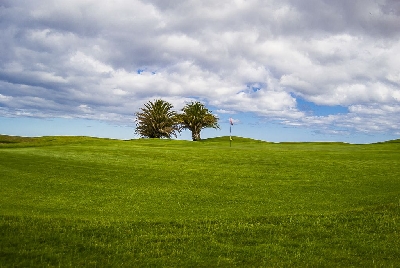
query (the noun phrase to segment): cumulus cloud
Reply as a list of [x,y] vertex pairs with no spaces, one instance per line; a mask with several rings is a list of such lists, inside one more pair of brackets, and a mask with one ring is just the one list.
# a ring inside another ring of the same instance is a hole
[[[198,99],[213,107],[222,114],[229,113],[251,112],[262,118],[280,121],[284,124],[311,127],[334,133],[349,131],[398,133],[400,129],[400,9],[398,1],[386,0],[327,1],[323,0],[297,1],[293,0],[177,1],[158,0],[142,1],[137,0],[99,1],[90,0],[25,2],[6,0],[0,3],[0,32],[2,36],[0,43],[0,116],[69,117],[87,118],[119,122],[132,122],[134,113],[143,103],[156,98],[163,98],[173,103],[178,110],[193,99]],[[319,116],[300,109],[298,97],[319,106],[342,106],[348,109],[347,113]]]

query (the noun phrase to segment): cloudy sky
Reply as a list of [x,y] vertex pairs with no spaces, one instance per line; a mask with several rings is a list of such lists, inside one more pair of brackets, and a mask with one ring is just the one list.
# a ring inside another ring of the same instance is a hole
[[[381,141],[400,137],[400,1],[396,0],[195,0],[182,1],[162,0],[102,0],[36,1],[0,0],[0,134],[31,136],[54,135],[83,135],[127,139],[134,138],[134,114],[147,101],[161,98],[172,103],[177,111],[190,100],[199,100],[220,117],[221,130],[205,130],[203,137],[229,135],[229,116],[235,120],[231,134],[271,141],[308,141],[331,140],[358,143]],[[181,139],[190,138],[190,133],[182,133]]]

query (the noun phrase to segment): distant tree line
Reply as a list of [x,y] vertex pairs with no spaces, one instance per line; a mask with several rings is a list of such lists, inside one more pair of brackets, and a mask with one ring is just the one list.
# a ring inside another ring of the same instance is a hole
[[161,99],[154,100],[154,102],[150,101],[144,104],[144,107],[140,108],[140,111],[135,114],[137,118],[135,133],[142,137],[151,138],[170,138],[173,136],[177,137],[177,133],[179,133],[183,130],[186,129],[191,131],[193,141],[197,141],[201,139],[200,134],[201,130],[205,128],[212,128],[219,129],[218,121],[218,117],[212,114],[212,112],[205,107],[205,105],[198,101],[189,103],[182,108],[181,113],[173,111],[173,105]]

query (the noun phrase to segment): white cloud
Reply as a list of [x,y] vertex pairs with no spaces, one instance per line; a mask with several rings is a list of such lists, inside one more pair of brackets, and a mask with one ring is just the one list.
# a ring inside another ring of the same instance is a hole
[[[215,107],[219,113],[251,112],[263,117],[280,121],[286,124],[321,128],[327,132],[342,133],[347,130],[399,132],[400,80],[400,17],[398,1],[320,1],[316,0],[298,1],[289,0],[183,1],[152,0],[147,2],[122,0],[110,1],[75,0],[66,2],[48,1],[22,2],[6,1],[0,5],[2,11],[0,51],[0,100],[3,116],[30,115],[34,116],[85,117],[112,121],[131,120],[131,116],[143,103],[158,97],[171,101],[179,110],[188,100],[199,99]],[[296,100],[297,95],[316,105],[341,105],[348,108],[349,113],[320,116],[311,116],[300,109]]]
[[221,114],[236,114],[236,112],[232,110],[229,110],[220,109],[216,110],[216,113]]

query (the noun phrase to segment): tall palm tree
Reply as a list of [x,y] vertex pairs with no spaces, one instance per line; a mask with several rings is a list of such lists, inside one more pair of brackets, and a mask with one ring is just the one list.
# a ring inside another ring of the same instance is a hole
[[135,114],[137,118],[136,125],[135,133],[142,137],[155,138],[171,138],[172,135],[177,137],[176,131],[177,132],[181,131],[177,122],[177,116],[176,112],[172,111],[173,105],[163,100],[159,99],[153,102],[149,101],[148,103],[144,104],[144,108],[140,108],[141,111]]
[[201,139],[200,134],[201,130],[205,128],[212,128],[219,129],[218,121],[218,117],[212,114],[212,112],[207,109],[204,104],[197,101],[185,105],[183,109],[182,108],[183,113],[178,115],[178,121],[182,129],[189,129],[192,133],[192,137],[193,141],[197,141]]

